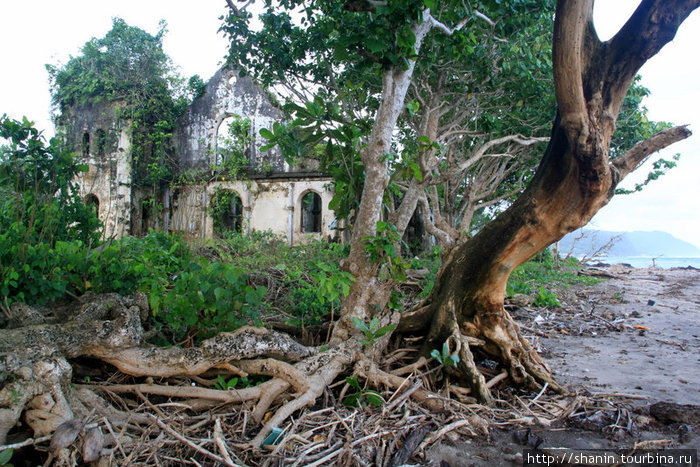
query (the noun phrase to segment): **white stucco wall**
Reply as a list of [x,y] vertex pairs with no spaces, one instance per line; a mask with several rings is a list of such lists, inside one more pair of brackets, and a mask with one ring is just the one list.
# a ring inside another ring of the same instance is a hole
[[[277,235],[286,237],[288,241],[298,244],[313,238],[335,237],[336,232],[330,229],[335,217],[333,212],[327,208],[334,194],[324,187],[329,183],[329,179],[281,180],[222,181],[209,183],[205,193],[202,185],[183,186],[173,206],[171,221],[171,229],[193,238],[211,238],[215,235],[213,219],[210,212],[210,205],[218,190],[234,190],[242,200],[244,220],[242,231],[246,233],[254,231],[270,231]],[[321,198],[321,233],[302,233],[302,197],[310,191],[317,193]]]
[[99,203],[98,215],[104,226],[104,239],[116,238],[129,234],[131,219],[131,181],[130,142],[126,130],[121,130],[119,138],[117,152],[101,156],[89,155],[87,160],[88,172],[78,175],[77,180],[81,196],[84,200],[90,195],[97,196]]

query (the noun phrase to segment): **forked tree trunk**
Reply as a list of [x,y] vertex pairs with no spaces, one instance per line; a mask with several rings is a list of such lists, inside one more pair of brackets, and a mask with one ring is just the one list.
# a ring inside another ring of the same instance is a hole
[[476,397],[488,402],[491,398],[483,377],[476,367],[470,345],[479,345],[483,352],[498,359],[516,383],[538,388],[546,382],[554,389],[560,389],[545,364],[520,333],[517,326],[503,307],[507,280],[516,267],[569,232],[584,225],[610,200],[619,181],[652,153],[690,135],[685,127],[671,128],[641,143],[614,161],[609,160],[608,150],[621,104],[629,86],[640,67],[673,38],[679,25],[699,4],[700,0],[645,0],[616,36],[606,43],[599,42],[592,23],[593,0],[560,0],[557,5],[553,51],[554,77],[559,111],[554,123],[551,139],[533,181],[515,203],[471,240],[455,248],[446,258],[432,294],[422,309],[404,317],[401,328],[405,330],[428,328],[428,345],[437,348],[447,339],[460,354],[460,372],[467,378]]

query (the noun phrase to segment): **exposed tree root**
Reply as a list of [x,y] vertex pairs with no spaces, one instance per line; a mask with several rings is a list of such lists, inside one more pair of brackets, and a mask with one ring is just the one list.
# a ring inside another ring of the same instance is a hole
[[[448,305],[436,311],[433,304],[424,304],[402,317],[398,330],[424,332],[429,328],[427,340],[422,353],[428,353],[431,347],[438,348],[446,341],[452,355],[456,354],[459,358],[455,375],[464,380],[471,390],[471,394],[481,402],[487,404],[494,403],[490,389],[493,384],[488,384],[474,357],[473,348],[478,347],[482,352],[500,362],[513,382],[534,390],[540,390],[545,383],[553,391],[561,393],[566,390],[555,381],[550,369],[521,334],[516,324],[505,309],[498,312],[477,313],[471,321],[458,319],[459,313],[448,311],[453,308]],[[426,323],[425,316],[432,314],[432,322]],[[500,376],[498,382],[505,377]]]
[[[153,394],[170,397],[203,399],[225,403],[259,402],[256,412],[256,418],[261,416],[290,386],[310,400],[312,395],[323,391],[322,377],[329,369],[307,376],[306,368],[300,370],[288,363],[311,357],[318,353],[316,349],[302,346],[286,335],[259,328],[245,327],[231,333],[222,333],[194,348],[164,348],[143,346],[142,337],[144,333],[141,321],[148,316],[147,302],[143,296],[131,298],[109,294],[101,296],[89,296],[90,301],[79,306],[72,317],[66,316],[60,324],[58,319],[38,319],[39,313],[22,309],[33,324],[0,331],[0,444],[4,444],[7,434],[25,412],[25,421],[38,436],[53,432],[60,423],[88,413],[86,405],[99,406],[101,414],[108,404],[99,404],[86,387],[71,388],[72,368],[66,359],[80,357],[96,357],[115,366],[123,373],[135,376],[165,377],[198,375],[212,368],[236,366],[240,371],[271,376],[276,378],[257,387],[226,391],[195,387],[165,386],[151,384],[117,385],[102,389],[114,392],[126,391],[140,395]],[[332,364],[327,368],[335,368],[330,376],[335,377],[344,368]],[[18,313],[15,325],[23,326]],[[325,365],[320,358],[316,366]],[[78,395],[91,403],[85,404]]]
[[[373,385],[379,387],[387,387],[395,390],[399,390],[403,388],[407,390],[413,386],[408,379],[388,373],[382,370],[373,362],[363,358],[356,366],[356,372],[368,381]],[[425,389],[416,389],[411,394],[411,398],[415,400],[428,409],[432,411],[445,411],[449,407],[450,401],[443,398],[434,393]]]
[[326,389],[336,378],[341,372],[345,370],[352,361],[352,353],[346,348],[333,352],[333,354],[330,359],[326,362],[313,374],[308,377],[309,382],[309,386],[307,390],[299,396],[284,405],[275,413],[251,442],[251,447],[256,448],[260,446],[264,440],[274,427],[279,427],[292,414],[304,407],[312,405],[323,393]]
[[[444,396],[430,390],[428,376],[438,369],[422,355],[410,363],[413,353],[404,349],[389,359],[394,366],[404,364],[400,368],[380,367],[381,358],[377,353],[388,343],[388,337],[375,342],[373,347],[364,349],[354,336],[323,352],[301,345],[286,335],[263,329],[245,327],[231,333],[222,333],[194,348],[164,348],[144,346],[141,319],[148,316],[146,301],[142,297],[130,298],[107,295],[94,296],[77,310],[75,319],[65,318],[61,325],[50,321],[0,332],[0,374],[5,384],[0,392],[0,445],[5,442],[7,434],[24,413],[24,421],[38,436],[50,434],[64,421],[81,419],[88,423],[87,414],[92,412],[115,425],[110,442],[120,448],[136,441],[119,434],[119,427],[161,425],[167,415],[148,398],[172,400],[171,405],[195,411],[232,407],[241,412],[255,430],[266,419],[256,436],[246,442],[247,449],[257,451],[273,428],[283,428],[290,416],[316,403],[341,374],[353,372],[372,387],[393,390],[385,409],[394,410],[411,399],[434,413],[448,412],[454,403],[448,395],[454,393],[462,400],[491,400],[490,388],[505,377],[500,375],[488,382],[474,360],[472,350],[476,345],[488,351],[510,342],[500,357],[510,356],[507,375],[525,375],[556,388],[552,381],[531,374],[540,367],[523,357],[537,357],[515,328],[477,334],[460,329],[454,319],[447,339],[450,352],[460,356],[456,374],[471,383],[471,390],[446,384]],[[224,390],[207,387],[154,382],[150,378],[187,377],[210,386],[212,381],[196,376],[219,368],[241,375],[268,375],[273,379],[254,387]],[[71,384],[72,369],[68,359],[78,357],[98,358],[117,367],[121,373],[132,376],[121,384]],[[221,447],[225,434],[220,433],[216,448],[198,450],[179,430],[171,426],[166,432],[209,459],[231,465]],[[121,394],[130,393],[162,423],[147,415],[117,409],[97,394],[122,402]],[[467,331],[485,330],[485,323],[474,323]],[[398,315],[384,316],[382,323],[397,322]],[[343,455],[339,448],[318,459]],[[150,377],[145,384],[132,377]]]
[[510,376],[516,384],[523,385],[539,391],[546,382],[553,391],[560,393],[565,392],[565,388],[557,383],[552,375],[551,370],[520,332],[517,325],[506,311],[503,310],[499,312],[479,315],[476,324],[487,342],[490,349],[496,348],[499,353],[497,354],[507,369]]
[[[302,346],[286,335],[260,328],[244,327],[230,333],[221,333],[214,337],[203,341],[198,348],[188,348],[132,347],[121,350],[100,346],[90,347],[85,355],[93,356],[113,365],[126,374],[137,376],[169,377],[179,375],[193,376],[201,374],[210,369],[232,361],[260,357],[271,357],[287,361],[297,361],[315,354],[315,349]],[[281,362],[273,369],[273,365],[268,361],[269,370],[276,376],[282,375]]]

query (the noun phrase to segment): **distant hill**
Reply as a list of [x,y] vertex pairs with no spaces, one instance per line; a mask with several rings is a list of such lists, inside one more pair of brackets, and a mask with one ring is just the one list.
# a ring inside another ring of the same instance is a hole
[[617,232],[587,229],[580,229],[565,236],[559,243],[559,250],[561,255],[566,255],[571,249],[573,243],[573,255],[578,257],[591,254],[608,243],[611,239],[616,238],[613,245],[607,252],[607,256],[614,257],[622,257],[643,256],[656,257],[660,256],[669,257],[700,257],[700,249],[689,243],[676,238],[668,233],[660,231],[645,231]]

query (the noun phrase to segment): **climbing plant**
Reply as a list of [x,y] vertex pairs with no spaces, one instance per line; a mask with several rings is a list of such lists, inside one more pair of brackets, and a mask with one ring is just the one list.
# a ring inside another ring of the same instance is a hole
[[174,66],[162,47],[162,41],[166,31],[166,23],[162,21],[156,34],[152,35],[137,27],[129,26],[123,19],[115,18],[111,29],[102,39],[93,38],[82,47],[80,55],[71,58],[64,65],[46,65],[50,78],[54,111],[59,117],[72,107],[103,102],[118,104],[118,116],[130,124],[133,179],[133,184],[145,186],[171,180],[174,176],[175,168],[171,139],[177,117],[184,111],[190,99],[200,95],[204,86],[202,80],[196,75],[187,82],[176,73]]
[[239,195],[234,190],[217,189],[211,201],[209,210],[213,220],[214,230],[219,236],[226,236],[231,233],[237,232],[241,232],[243,223],[242,208],[242,202]]

